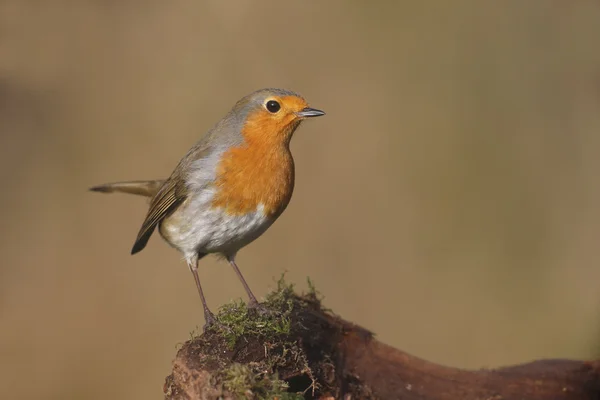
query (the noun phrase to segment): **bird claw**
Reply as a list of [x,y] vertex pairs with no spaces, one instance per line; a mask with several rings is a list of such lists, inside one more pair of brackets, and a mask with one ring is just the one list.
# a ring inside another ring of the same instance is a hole
[[272,314],[272,311],[262,304],[257,301],[252,301],[248,303],[248,308],[250,312],[258,314],[260,316],[268,316]]
[[216,326],[222,325],[217,321],[217,320],[213,313],[209,311],[205,311],[205,325],[203,326],[203,330],[205,333],[210,329]]

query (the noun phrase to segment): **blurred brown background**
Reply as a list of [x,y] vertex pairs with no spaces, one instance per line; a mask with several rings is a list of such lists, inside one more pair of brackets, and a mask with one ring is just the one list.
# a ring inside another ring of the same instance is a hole
[[[106,196],[86,192],[88,186],[109,181],[166,177],[186,150],[242,96],[261,87],[283,87],[298,91],[328,116],[305,123],[292,142],[297,168],[296,194],[284,216],[260,239],[240,253],[239,262],[256,294],[264,295],[283,271],[303,290],[310,275],[336,312],[375,331],[381,340],[432,361],[463,367],[492,367],[546,357],[592,358],[600,356],[600,269],[597,262],[600,231],[600,51],[600,5],[597,1],[407,2],[316,1],[291,3],[238,1],[49,1],[5,0],[0,3],[0,171],[2,175],[0,263],[0,388],[20,399],[158,399],[177,346],[204,320],[192,277],[178,254],[155,235],[146,250],[133,258],[128,254],[147,207],[144,199],[123,195]],[[245,294],[230,267],[211,258],[201,263],[201,276],[212,308]]]

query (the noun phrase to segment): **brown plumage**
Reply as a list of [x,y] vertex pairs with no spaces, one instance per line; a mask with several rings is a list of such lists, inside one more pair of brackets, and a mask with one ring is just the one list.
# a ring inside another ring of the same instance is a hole
[[92,187],[90,190],[93,191],[107,193],[119,192],[144,196],[147,197],[153,197],[158,191],[163,184],[165,180],[151,180],[149,181],[135,181],[123,182],[109,183]]

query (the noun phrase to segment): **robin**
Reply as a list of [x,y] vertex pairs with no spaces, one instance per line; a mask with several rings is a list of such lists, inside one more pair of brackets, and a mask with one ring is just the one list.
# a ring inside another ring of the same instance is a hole
[[250,94],[238,101],[232,109],[188,151],[168,178],[164,180],[136,181],[110,183],[92,187],[92,191],[108,193],[119,192],[151,197],[149,209],[130,253],[139,253],[145,247],[156,226],[165,241],[182,253],[193,275],[203,306],[206,327],[215,322],[215,317],[208,307],[203,292],[197,270],[199,260],[208,254],[216,253],[226,258],[238,276],[248,296],[250,308],[261,307],[245,280],[235,261],[237,252],[263,234],[285,210],[291,198],[294,185],[294,162],[289,147],[294,132],[305,118],[323,116],[324,112],[310,107],[303,97],[291,91],[279,89],[262,89]]

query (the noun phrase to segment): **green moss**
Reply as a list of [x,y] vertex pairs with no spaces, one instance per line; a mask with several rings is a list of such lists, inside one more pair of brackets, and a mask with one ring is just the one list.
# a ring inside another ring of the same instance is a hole
[[283,400],[304,400],[303,394],[298,393],[291,393],[287,392],[288,386],[286,382],[279,379],[276,374],[268,375],[257,373],[248,366],[234,363],[223,371],[223,384],[224,388],[237,398],[248,398],[260,400],[270,400],[274,399]]
[[309,278],[311,277],[307,277],[307,283],[309,290],[307,294],[307,295],[312,297],[315,299],[321,300],[321,295],[319,291],[316,288],[313,281]]
[[261,303],[267,312],[263,314],[255,310],[249,310],[245,302],[241,300],[234,301],[221,307],[216,317],[218,324],[212,327],[212,330],[222,336],[227,342],[230,348],[233,349],[240,339],[245,336],[250,336],[261,337],[268,339],[274,339],[281,336],[290,334],[291,320],[290,319],[294,304],[293,297],[294,296],[293,285],[284,283],[283,276],[278,282],[278,286],[276,290],[268,294],[265,302]]

